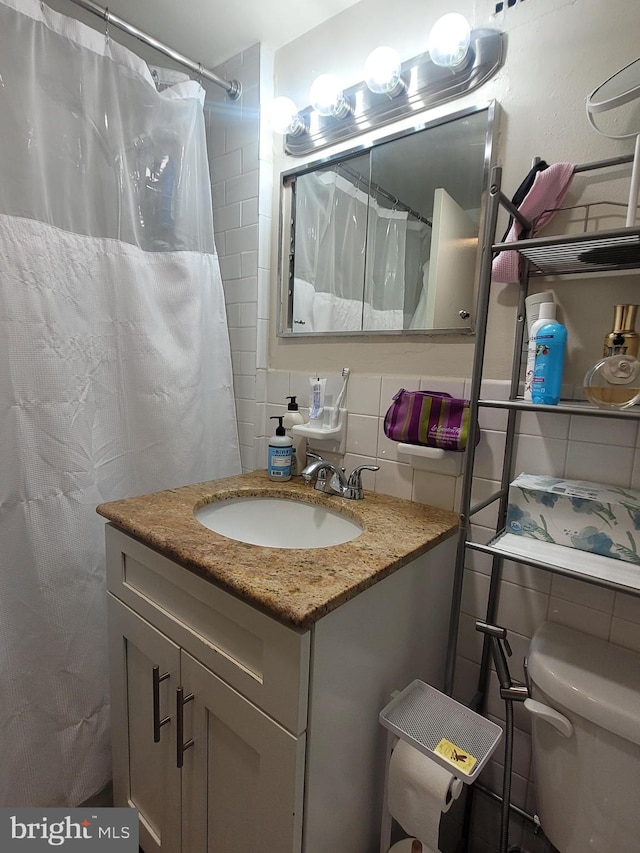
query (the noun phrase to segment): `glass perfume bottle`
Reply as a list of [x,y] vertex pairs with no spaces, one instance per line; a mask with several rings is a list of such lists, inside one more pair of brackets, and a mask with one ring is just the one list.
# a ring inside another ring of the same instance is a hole
[[637,357],[640,345],[640,336],[635,329],[637,311],[639,306],[635,304],[614,305],[614,319],[612,331],[604,337],[603,358],[615,355],[626,355],[630,357]]
[[626,355],[620,354],[613,356],[606,357],[593,366],[586,374],[583,385],[586,398],[593,404],[601,408],[618,409],[623,409],[636,404],[640,401],[640,361],[633,357]]

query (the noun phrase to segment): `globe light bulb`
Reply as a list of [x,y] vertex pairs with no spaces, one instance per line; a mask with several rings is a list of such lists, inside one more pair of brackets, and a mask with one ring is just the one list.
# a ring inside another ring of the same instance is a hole
[[372,51],[365,62],[364,74],[365,82],[370,91],[377,94],[386,94],[392,96],[405,89],[401,77],[401,63],[399,55],[396,50],[388,46],[381,46]]
[[304,123],[300,117],[296,106],[292,99],[284,96],[279,96],[271,101],[268,110],[269,123],[273,132],[283,135],[289,134],[296,135],[302,132],[304,128]]
[[342,87],[338,78],[331,74],[322,74],[316,78],[311,87],[310,94],[311,103],[314,110],[321,116],[330,116],[342,118],[351,110],[344,97]]
[[436,21],[430,33],[427,48],[431,59],[437,66],[453,68],[459,67],[464,61],[467,55],[469,47],[471,30],[468,22],[464,16],[458,13],[448,13]]

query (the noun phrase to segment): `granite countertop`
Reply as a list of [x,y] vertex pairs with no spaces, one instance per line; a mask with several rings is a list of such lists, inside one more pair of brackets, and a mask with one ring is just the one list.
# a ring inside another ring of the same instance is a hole
[[[284,483],[271,482],[264,470],[247,474],[105,503],[97,507],[97,512],[160,553],[281,621],[299,627],[309,627],[324,615],[454,534],[458,525],[458,515],[450,511],[368,491],[363,500],[355,501],[320,493],[297,478]],[[193,513],[206,503],[242,496],[263,496],[300,499],[343,513],[361,524],[364,529],[360,536],[344,544],[312,549],[282,549],[246,544],[215,533],[197,521]]]

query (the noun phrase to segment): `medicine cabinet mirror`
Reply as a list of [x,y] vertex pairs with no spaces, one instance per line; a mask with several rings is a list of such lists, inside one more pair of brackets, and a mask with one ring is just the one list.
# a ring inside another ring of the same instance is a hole
[[483,194],[491,169],[496,103],[456,112],[351,150],[281,174],[280,312],[278,332],[280,336],[367,334],[471,333],[473,329],[478,241]]

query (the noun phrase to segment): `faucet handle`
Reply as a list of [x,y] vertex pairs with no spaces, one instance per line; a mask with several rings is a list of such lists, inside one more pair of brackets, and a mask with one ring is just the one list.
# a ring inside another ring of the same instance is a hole
[[354,485],[361,484],[361,471],[370,471],[374,472],[379,470],[379,466],[375,465],[363,465],[355,467],[349,476],[349,484]]
[[375,465],[362,465],[356,467],[350,474],[347,482],[347,486],[350,492],[349,496],[353,499],[361,499],[363,496],[363,489],[361,477],[361,471],[372,471],[374,472],[379,470],[379,466]]
[[[326,470],[321,470],[317,473],[316,478],[315,489],[321,491],[325,491],[326,483]],[[307,448],[306,451],[306,464],[309,465],[311,460],[315,462],[323,462],[325,461],[321,455]],[[304,477],[306,483],[310,485],[311,477]]]

